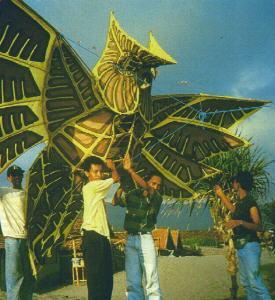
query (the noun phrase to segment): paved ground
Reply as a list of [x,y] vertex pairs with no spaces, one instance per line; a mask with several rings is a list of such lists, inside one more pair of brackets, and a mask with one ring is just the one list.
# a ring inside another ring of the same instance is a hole
[[[229,298],[230,279],[226,271],[226,261],[223,255],[210,255],[198,257],[191,256],[183,257],[159,257],[159,270],[161,286],[165,300],[220,300]],[[86,299],[87,290],[85,285],[78,287],[69,285],[41,295],[35,295],[34,300],[82,300]],[[272,275],[267,275],[271,269],[275,270],[275,256],[271,257],[268,253],[264,253],[262,260],[265,282],[268,284],[269,288],[273,287],[272,293],[275,300],[275,271]],[[125,299],[125,272],[120,272],[114,275],[114,283],[113,300],[121,300]],[[240,299],[243,299],[243,289],[239,290]],[[5,299],[2,293],[0,291],[0,299]]]

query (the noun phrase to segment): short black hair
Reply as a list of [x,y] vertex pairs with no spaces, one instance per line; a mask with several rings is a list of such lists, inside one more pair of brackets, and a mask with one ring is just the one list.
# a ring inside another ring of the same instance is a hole
[[7,170],[7,177],[13,176],[13,177],[17,176],[19,177],[23,177],[25,171],[19,166],[15,165],[10,166]]
[[150,172],[146,175],[145,176],[145,180],[148,181],[154,176],[161,177],[159,178],[163,179],[163,175],[160,173],[156,171],[152,171]]
[[251,191],[253,187],[253,184],[254,182],[252,173],[249,171],[241,171],[236,174],[236,175],[231,178],[231,182],[233,182],[235,181],[239,183],[242,189],[246,190],[247,191]]
[[94,156],[90,156],[86,158],[82,164],[82,169],[83,167],[84,171],[89,171],[92,164],[97,165],[101,165],[102,167],[106,164],[104,162],[101,158]]

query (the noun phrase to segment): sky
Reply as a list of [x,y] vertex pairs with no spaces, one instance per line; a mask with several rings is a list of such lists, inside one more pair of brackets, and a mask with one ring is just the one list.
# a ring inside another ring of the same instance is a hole
[[[93,68],[102,52],[105,44],[110,12],[113,11],[122,28],[133,37],[146,46],[148,42],[148,32],[152,31],[159,43],[178,63],[174,65],[161,67],[157,78],[154,82],[152,95],[175,93],[202,93],[250,98],[262,100],[274,100],[271,104],[245,121],[239,128],[244,136],[253,138],[253,142],[261,148],[268,158],[275,159],[275,58],[275,1],[271,0],[184,0],[180,1],[172,0],[42,0],[25,0],[25,2],[37,12],[67,38],[72,40],[71,44],[89,67]],[[41,146],[25,155],[20,161],[26,169]],[[275,168],[274,163],[270,170],[275,175]]]

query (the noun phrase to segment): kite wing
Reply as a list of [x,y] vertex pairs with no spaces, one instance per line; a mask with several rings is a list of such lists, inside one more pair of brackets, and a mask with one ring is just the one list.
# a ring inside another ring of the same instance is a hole
[[37,144],[51,139],[58,129],[62,127],[67,122],[92,109],[100,103],[94,95],[93,86],[93,79],[91,74],[63,37],[52,27],[23,2],[16,0],[2,0],[0,4],[0,125],[0,138],[1,172],[19,156],[27,150]]
[[211,124],[228,129],[233,126],[241,122],[250,116],[255,113],[265,105],[271,102],[269,101],[261,101],[253,99],[238,98],[225,96],[221,96],[201,94],[171,94],[173,95],[153,96],[153,112],[154,118],[153,125],[155,125],[162,121],[167,117],[171,115],[178,117],[200,120],[206,123]]
[[74,175],[71,167],[55,149],[54,147],[50,147],[43,150],[30,169],[28,180],[28,210],[27,214],[29,238],[29,248],[35,263],[44,264],[45,258],[51,256],[54,247],[61,244],[70,232],[73,222],[78,215],[82,207],[83,202],[81,192],[83,181],[78,179],[77,175]]
[[181,118],[169,117],[149,131],[143,139],[144,145],[142,149],[142,154],[147,161],[166,178],[166,181],[170,182],[169,186],[174,185],[174,189],[170,188],[170,192],[166,196],[177,198],[180,193],[172,190],[176,190],[181,189],[186,191],[185,194],[190,193],[188,197],[183,197],[187,200],[196,197],[195,192],[189,187],[195,182],[218,173],[220,171],[206,165],[202,161],[207,157],[248,145],[247,142],[233,135],[225,129],[222,129],[213,125],[209,125],[199,121]]
[[208,157],[249,145],[247,141],[229,132],[228,128],[250,116],[269,102],[247,99],[242,99],[227,97],[204,95],[187,95],[174,95],[154,96],[152,97],[154,117],[151,125],[154,125],[142,138],[143,146],[141,150],[136,151],[136,154],[141,151],[143,160],[138,166],[141,175],[145,175],[154,170],[162,174],[164,179],[163,192],[166,196],[183,200],[191,200],[196,197],[196,193],[192,188],[197,181],[216,174],[221,171],[204,164],[203,161]]
[[45,121],[42,111],[41,103],[43,98],[44,86],[49,60],[56,37],[55,31],[42,20],[37,20],[33,19],[34,13],[19,1],[11,1],[5,0],[0,2],[0,116],[0,128],[1,132],[0,139],[1,172],[20,155],[33,146],[44,141],[48,138]]

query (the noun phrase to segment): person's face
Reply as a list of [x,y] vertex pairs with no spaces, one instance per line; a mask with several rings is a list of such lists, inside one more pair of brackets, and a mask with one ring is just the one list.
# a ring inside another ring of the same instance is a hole
[[239,183],[235,180],[232,182],[232,186],[235,191],[239,191],[238,190],[240,186]]
[[156,177],[155,175],[151,177],[147,183],[148,183],[148,184],[154,192],[158,191],[160,189],[162,180],[161,177],[157,176]]
[[102,179],[102,165],[98,164],[91,164],[90,167],[89,171],[86,171],[85,173],[89,180],[89,181],[98,180]]
[[8,181],[12,183],[13,187],[17,189],[21,189],[22,187],[22,185],[23,175],[19,174],[18,175],[16,174],[14,175],[12,175],[8,176]]

